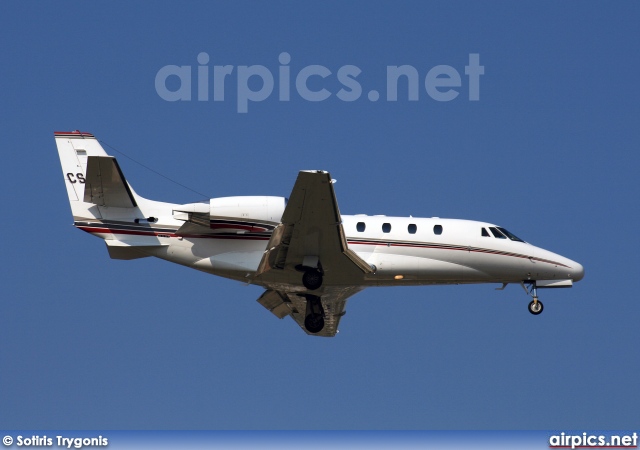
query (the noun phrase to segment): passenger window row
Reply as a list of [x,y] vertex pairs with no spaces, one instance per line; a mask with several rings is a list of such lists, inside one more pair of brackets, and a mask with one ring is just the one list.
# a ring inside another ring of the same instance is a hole
[[[416,234],[417,230],[417,224],[408,224],[407,230],[409,234]],[[390,223],[382,223],[382,231],[385,233],[390,233],[392,228]],[[363,222],[358,222],[355,229],[359,232],[364,232],[366,228],[366,224]],[[442,225],[436,225],[432,228],[435,235],[441,235],[443,231]]]

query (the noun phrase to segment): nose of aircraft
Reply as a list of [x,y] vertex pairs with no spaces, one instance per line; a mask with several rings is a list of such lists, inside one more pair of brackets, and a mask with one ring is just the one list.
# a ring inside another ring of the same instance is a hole
[[579,281],[583,279],[584,275],[584,269],[582,265],[576,262],[572,261],[571,270],[573,281]]
[[551,261],[555,261],[559,263],[556,267],[555,276],[564,278],[565,277],[571,278],[575,282],[582,280],[584,276],[584,267],[579,263],[570,259],[543,249],[537,248],[536,251],[536,256],[542,257]]

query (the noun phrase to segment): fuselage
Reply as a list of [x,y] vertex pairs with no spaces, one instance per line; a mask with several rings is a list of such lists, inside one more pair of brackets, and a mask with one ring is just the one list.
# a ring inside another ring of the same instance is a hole
[[300,170],[289,198],[268,196],[221,197],[183,205],[153,201],[137,195],[125,178],[116,159],[106,153],[92,134],[76,131],[54,133],[75,226],[105,240],[110,258],[126,260],[153,256],[212,274],[265,287],[257,301],[279,319],[289,315],[309,334],[328,337],[336,335],[348,298],[367,287],[384,286],[489,283],[520,283],[532,297],[528,310],[536,316],[544,308],[537,295],[537,288],[569,287],[584,276],[583,267],[574,261],[525,242],[507,230],[490,223],[458,219],[341,215],[329,171]]
[[[361,258],[374,268],[374,273],[366,275],[356,282],[363,286],[481,283],[511,283],[529,280],[582,279],[584,271],[580,264],[562,256],[522,241],[513,240],[503,234],[495,235],[496,225],[484,222],[454,219],[352,215],[342,215],[342,223],[349,247]],[[239,220],[221,220],[216,226],[220,233],[204,236],[175,234],[184,223],[173,218],[173,213],[180,205],[152,201],[139,198],[137,221],[131,217],[129,210],[123,212],[123,217],[119,220],[116,208],[109,208],[109,220],[94,219],[86,221],[76,219],[76,226],[103,239],[140,239],[163,245],[146,249],[151,255],[226,278],[251,282],[269,241],[274,225],[246,217]]]
[[578,282],[583,276],[583,269],[581,265],[567,258],[519,240],[514,240],[496,230],[500,228],[490,223],[458,219],[370,216],[343,216],[343,224],[349,240],[349,246],[364,260],[376,266],[378,278],[391,278],[396,284],[399,280],[406,284],[443,284],[458,283],[515,282],[539,279],[571,279]]
[[75,131],[54,133],[75,226],[104,240],[111,258],[125,260],[152,256],[212,274],[265,287],[257,301],[279,319],[290,315],[307,334],[330,337],[336,334],[349,297],[370,286],[390,286],[485,283],[520,283],[532,298],[528,306],[530,314],[539,315],[544,308],[538,297],[538,288],[569,287],[584,276],[583,266],[567,258],[527,243],[506,229],[490,223],[455,219],[353,215],[341,215],[330,172],[319,170],[300,170],[289,197],[259,196],[222,197],[183,205],[153,201],[137,195],[125,178],[116,159],[108,155],[92,134]]

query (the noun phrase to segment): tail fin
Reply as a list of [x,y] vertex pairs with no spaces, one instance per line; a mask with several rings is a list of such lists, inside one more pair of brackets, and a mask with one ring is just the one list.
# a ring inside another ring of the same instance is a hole
[[135,208],[137,204],[135,194],[126,181],[115,158],[108,156],[93,134],[77,131],[71,132],[54,132],[66,186],[74,220],[91,219],[102,219],[105,211],[101,207]]

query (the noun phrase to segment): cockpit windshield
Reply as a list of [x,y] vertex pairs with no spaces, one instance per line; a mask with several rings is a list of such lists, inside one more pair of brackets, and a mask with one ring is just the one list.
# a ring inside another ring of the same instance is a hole
[[500,227],[497,227],[497,229],[505,235],[511,240],[513,241],[524,242],[526,242],[513,234],[504,228]]

